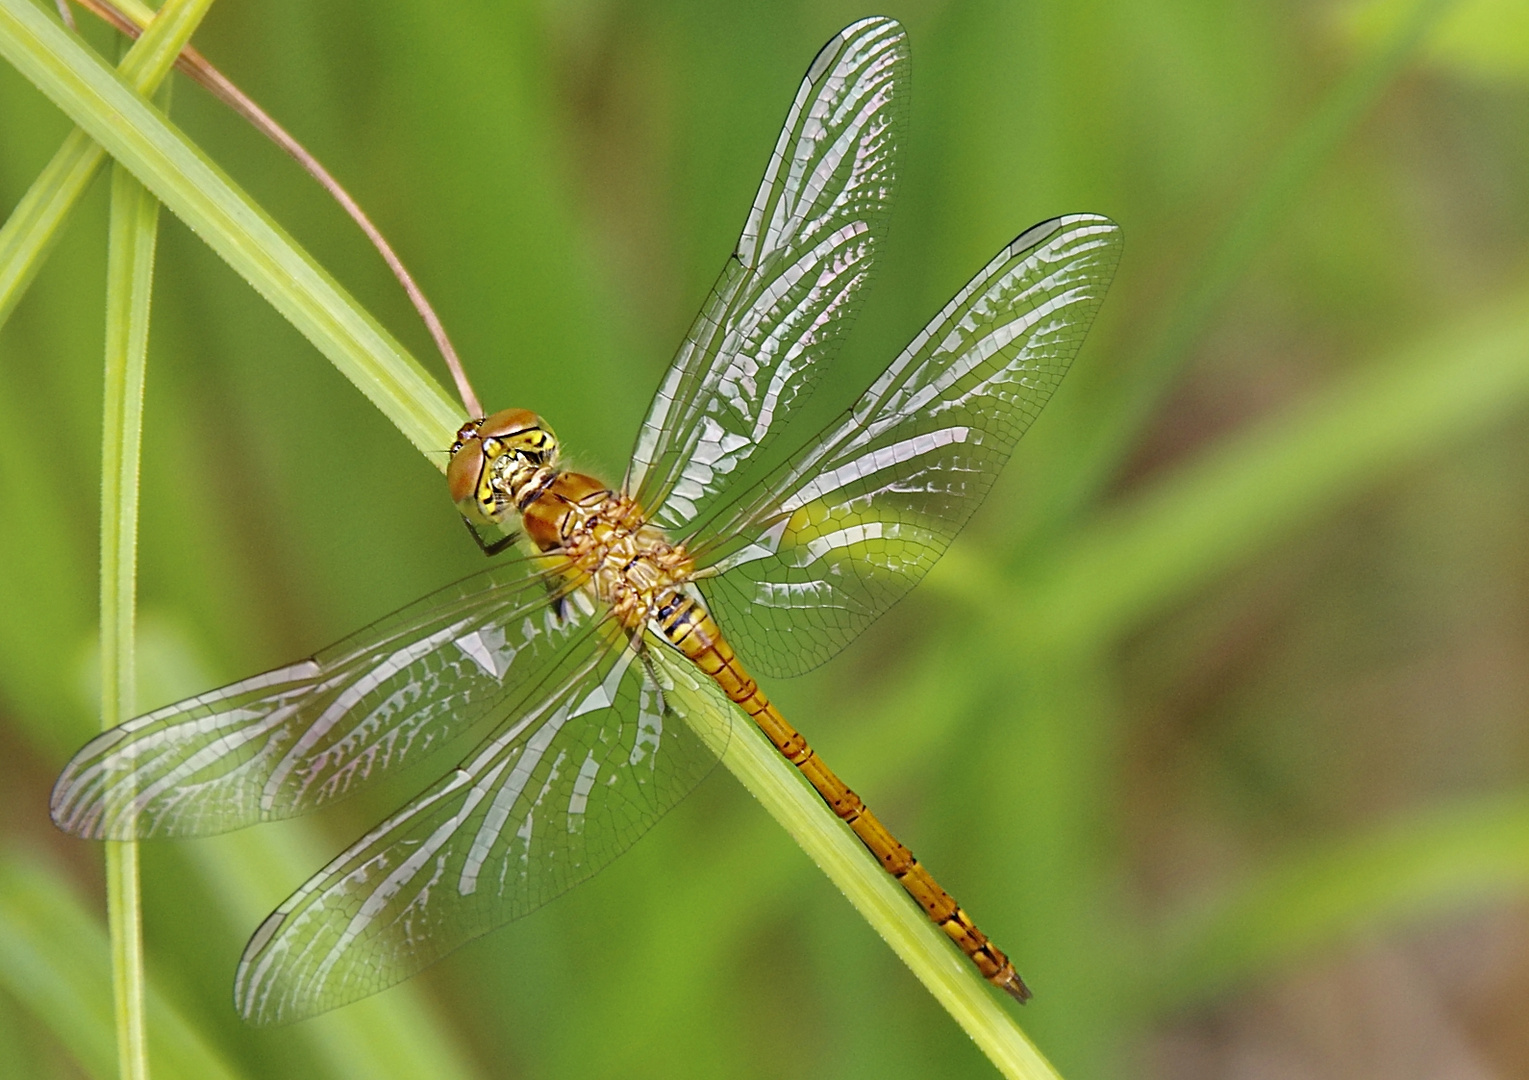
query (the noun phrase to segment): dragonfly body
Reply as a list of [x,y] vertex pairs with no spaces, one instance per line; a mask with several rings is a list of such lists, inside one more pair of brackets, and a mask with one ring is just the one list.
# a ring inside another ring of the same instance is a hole
[[918,582],[954,539],[1068,369],[1111,281],[1121,248],[1118,226],[1099,215],[1075,214],[1040,223],[1011,240],[947,303],[838,420],[769,470],[763,456],[830,363],[859,305],[886,224],[906,118],[907,42],[896,21],[872,17],[850,26],[825,45],[803,78],[738,242],[654,397],[620,486],[559,468],[557,438],[534,412],[509,409],[461,428],[446,471],[451,497],[469,522],[523,532],[532,550],[420,600],[306,659],[140,716],[90,741],[66,766],[53,791],[51,814],[61,829],[101,840],[205,835],[312,811],[417,761],[475,728],[488,732],[464,758],[295,891],[254,933],[235,974],[235,1006],[252,1023],[284,1023],[341,1005],[408,977],[470,939],[526,914],[605,867],[708,775],[731,728],[715,720],[740,707],[985,977],[1022,1001],[1029,994],[1009,961],[779,713],[753,676],[791,677],[829,660]]
[[468,521],[520,528],[538,551],[554,558],[551,567],[567,588],[584,588],[611,612],[630,636],[664,612],[677,611],[695,567],[682,546],[673,545],[661,529],[649,523],[637,502],[591,476],[557,469],[558,441],[538,415],[513,408],[462,426],[453,445],[447,480],[455,501]]
[[975,925],[970,917],[828,766],[780,712],[746,670],[703,601],[687,591],[695,569],[683,546],[670,543],[663,531],[649,523],[635,500],[589,476],[557,470],[557,440],[541,419],[529,411],[513,409],[464,425],[453,445],[448,481],[459,508],[471,520],[505,526],[515,514],[528,539],[543,553],[559,560],[556,569],[567,587],[588,589],[635,641],[642,641],[640,631],[647,626],[716,682],[728,699],[745,711],[786,760],[798,768],[822,798],[989,980],[1022,1002],[1032,996],[1010,961]]

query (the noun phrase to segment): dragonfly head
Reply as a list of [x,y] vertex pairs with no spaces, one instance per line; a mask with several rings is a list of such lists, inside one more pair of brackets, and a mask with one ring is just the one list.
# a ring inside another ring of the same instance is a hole
[[507,512],[516,509],[515,493],[542,468],[555,468],[558,456],[557,438],[537,415],[524,409],[509,409],[466,424],[458,431],[447,472],[451,496],[463,514],[478,524],[498,524]]

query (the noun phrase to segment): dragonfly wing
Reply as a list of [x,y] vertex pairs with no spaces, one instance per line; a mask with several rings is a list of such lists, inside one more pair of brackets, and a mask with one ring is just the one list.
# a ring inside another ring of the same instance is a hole
[[717,760],[713,749],[670,707],[657,670],[642,650],[615,638],[621,633],[610,622],[564,655],[543,699],[487,739],[465,762],[332,862],[277,909],[250,940],[236,974],[235,1003],[245,1018],[260,1025],[290,1022],[352,1001],[409,977],[474,937],[535,909],[610,863],[701,781]]
[[719,573],[700,584],[734,646],[752,668],[772,677],[795,675],[828,659],[922,578],[982,501],[1009,455],[1064,376],[1095,316],[1118,262],[1121,236],[1115,223],[1096,215],[1073,215],[1038,224],[1007,246],[933,319],[850,411],[761,486],[715,517],[691,544],[700,561]]
[[561,581],[555,574],[529,572],[524,560],[460,580],[307,659],[141,716],[92,739],[66,766],[52,793],[52,814],[59,827],[83,837],[111,839],[206,835],[307,812],[426,755],[496,708],[512,708],[518,692],[530,687],[569,641],[589,631],[591,607],[579,592],[553,602]]
[[800,86],[737,247],[665,377],[640,432],[625,487],[662,527],[680,529],[702,512],[726,481],[776,436],[793,401],[811,387],[852,320],[889,212],[906,111],[902,93],[906,85],[909,52],[901,27],[892,19],[870,18],[847,27],[821,50]]

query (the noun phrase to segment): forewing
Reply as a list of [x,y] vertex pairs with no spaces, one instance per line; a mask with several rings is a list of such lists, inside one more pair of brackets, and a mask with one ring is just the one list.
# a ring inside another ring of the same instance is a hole
[[670,708],[646,656],[609,623],[564,655],[545,697],[489,738],[455,770],[340,856],[277,909],[250,940],[236,974],[235,1003],[246,1019],[258,1024],[286,1023],[354,1000],[409,977],[474,937],[533,910],[609,864],[702,779],[717,760],[712,748]]
[[312,810],[424,756],[496,708],[508,708],[570,641],[589,631],[589,604],[576,592],[557,601],[560,578],[517,561],[458,582],[395,613],[310,658],[138,717],[91,740],[66,766],[52,793],[52,815],[59,827],[84,837],[118,839],[211,834]]
[[1121,236],[1115,223],[1096,215],[1074,215],[1039,224],[1008,245],[928,325],[846,415],[761,487],[702,527],[690,546],[719,574],[700,585],[730,640],[752,669],[776,677],[798,674],[829,658],[922,578],[982,501],[1009,455],[1064,376],[1095,316],[1118,262]]
[[728,478],[773,440],[789,408],[815,381],[824,362],[834,354],[856,311],[889,210],[904,127],[908,48],[900,26],[893,20],[873,17],[851,25],[829,42],[814,60],[796,96],[737,247],[665,377],[639,435],[625,487],[658,525],[679,530],[706,509]]

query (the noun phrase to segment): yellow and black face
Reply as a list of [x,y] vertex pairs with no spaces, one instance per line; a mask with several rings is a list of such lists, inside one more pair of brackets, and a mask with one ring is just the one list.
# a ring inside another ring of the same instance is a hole
[[527,410],[511,408],[468,423],[461,428],[452,447],[447,476],[452,499],[469,520],[479,524],[499,524],[506,513],[515,509],[511,493],[540,467],[555,467],[558,454],[557,440],[538,415]]

